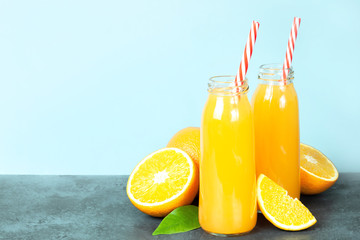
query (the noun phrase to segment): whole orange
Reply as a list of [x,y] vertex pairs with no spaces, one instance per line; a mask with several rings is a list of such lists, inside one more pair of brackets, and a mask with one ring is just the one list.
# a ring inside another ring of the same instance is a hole
[[188,127],[179,131],[172,137],[167,145],[167,147],[173,147],[178,148],[186,152],[191,158],[196,165],[199,166],[200,154],[200,128],[198,127]]

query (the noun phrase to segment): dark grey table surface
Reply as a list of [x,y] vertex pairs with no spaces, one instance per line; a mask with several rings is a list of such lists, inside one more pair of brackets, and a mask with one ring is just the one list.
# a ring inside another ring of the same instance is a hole
[[[126,194],[126,188],[127,176],[34,176],[12,175],[0,175],[0,239],[12,240],[21,239],[35,240],[50,239],[117,239],[222,239],[210,235],[199,229],[184,233],[168,235],[151,236],[161,219],[148,216],[137,210],[129,201]],[[333,239],[360,239],[360,173],[341,173],[338,181],[330,190],[315,196],[302,196],[301,200],[311,211],[318,221],[315,225],[307,230],[296,232],[288,232],[277,229],[259,213],[256,228],[248,235],[229,239],[278,239],[282,240]]]

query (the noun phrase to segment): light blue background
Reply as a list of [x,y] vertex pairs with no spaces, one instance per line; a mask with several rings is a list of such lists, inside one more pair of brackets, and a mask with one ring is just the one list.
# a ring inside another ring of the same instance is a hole
[[259,65],[263,63],[283,62],[288,36],[294,16],[300,16],[302,20],[295,51],[293,64],[300,104],[301,140],[322,150],[335,164],[340,171],[360,171],[360,96],[359,66],[360,46],[360,1],[278,1],[184,1],[149,1],[145,0],[123,1],[59,1],[1,1],[0,7],[0,174],[129,174],[138,161],[151,152],[164,147],[175,132],[187,126],[199,126],[201,112],[207,96],[206,87],[208,78],[214,75],[234,74],[237,70],[252,20],[260,21],[258,38],[247,76],[250,80],[251,94],[257,83],[256,79]]

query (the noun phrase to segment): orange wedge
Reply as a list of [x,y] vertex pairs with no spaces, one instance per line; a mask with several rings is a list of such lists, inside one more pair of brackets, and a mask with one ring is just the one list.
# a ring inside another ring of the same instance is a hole
[[318,150],[308,145],[301,143],[300,146],[300,159],[301,193],[304,194],[308,194],[308,195],[321,193],[330,188],[337,180],[339,175],[337,170],[333,163],[322,153]]
[[145,157],[135,168],[129,177],[127,185],[127,194],[133,205],[143,212],[152,216],[159,217],[163,217],[176,208],[181,206],[191,204],[197,194],[199,182],[198,169],[188,154],[181,150],[176,148],[163,148]]
[[297,231],[306,229],[310,227],[316,223],[316,219],[311,213],[297,198],[293,199],[288,195],[286,190],[278,185],[268,177],[262,174],[258,176],[257,186],[258,204],[263,214],[272,224],[281,229],[291,231]]

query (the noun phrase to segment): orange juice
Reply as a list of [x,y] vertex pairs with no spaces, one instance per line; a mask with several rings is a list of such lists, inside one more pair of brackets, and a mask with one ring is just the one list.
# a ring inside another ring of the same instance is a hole
[[200,186],[199,201],[199,221],[202,228],[208,232],[217,235],[229,235],[242,234],[250,231],[254,228],[257,218],[256,193],[256,178],[254,152],[254,143],[253,120],[250,104],[247,97],[247,91],[248,87],[246,83],[241,87],[234,86],[234,77],[229,76],[211,77],[209,85],[209,96],[203,112],[201,130]]
[[281,82],[282,74],[282,70],[281,65],[270,64],[261,66],[259,75],[260,83],[254,93],[252,99],[252,106],[254,115],[255,133],[255,150],[256,166],[257,176],[261,173],[267,176],[287,190],[290,196],[300,199],[300,171],[299,154],[300,148],[298,103],[297,96],[293,82],[293,72],[291,69],[285,84]]

